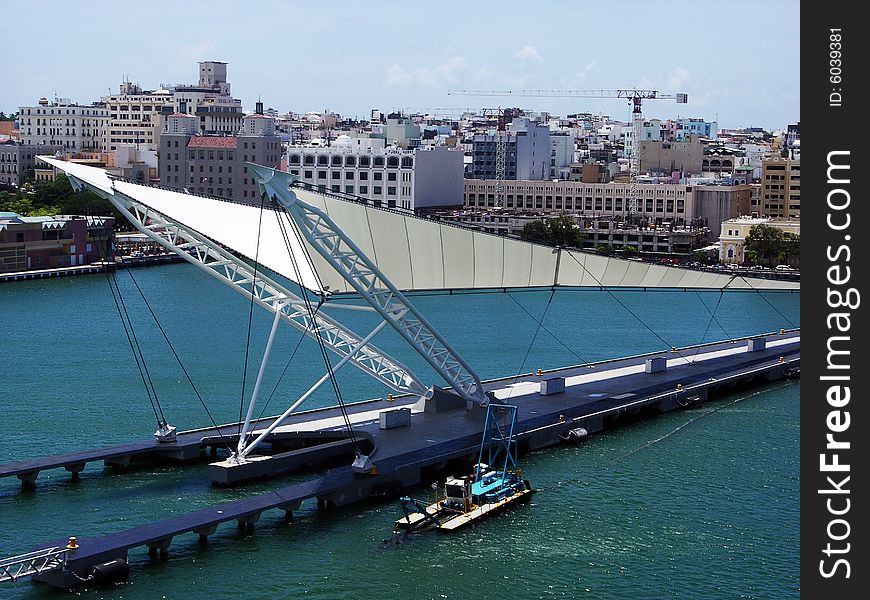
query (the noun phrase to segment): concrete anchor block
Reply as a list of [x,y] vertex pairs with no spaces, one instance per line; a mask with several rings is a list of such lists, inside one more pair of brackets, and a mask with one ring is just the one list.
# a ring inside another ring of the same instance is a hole
[[755,352],[764,350],[766,347],[766,338],[752,338],[747,341],[747,352]]
[[645,373],[649,374],[652,373],[662,372],[667,370],[667,359],[664,357],[656,357],[645,360]]

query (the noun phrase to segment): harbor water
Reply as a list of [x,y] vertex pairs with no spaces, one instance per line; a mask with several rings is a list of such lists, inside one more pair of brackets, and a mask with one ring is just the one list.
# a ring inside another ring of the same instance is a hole
[[[254,534],[244,535],[226,524],[202,547],[193,535],[173,540],[168,560],[149,560],[143,548],[131,550],[132,579],[116,587],[76,591],[88,598],[194,598],[269,597],[352,598],[796,598],[799,594],[799,384],[780,382],[723,396],[699,409],[673,413],[606,432],[580,447],[546,449],[520,458],[524,472],[538,491],[530,501],[459,534],[415,537],[395,549],[381,547],[400,511],[391,499],[320,512],[313,501],[302,505],[292,523],[282,523],[278,512],[263,514]],[[0,388],[4,425],[0,443],[0,461],[5,462],[146,438],[155,430],[155,417],[136,367],[105,274],[72,278],[18,282],[0,286]],[[799,293],[548,290],[415,296],[412,300],[485,379],[799,326]],[[190,265],[178,264],[116,273],[117,278],[165,418],[180,430],[237,420],[252,389],[271,322],[270,314]],[[91,464],[76,482],[64,470],[41,473],[36,491],[22,491],[16,478],[0,480],[0,556],[10,556],[71,535],[83,537],[116,531],[272,488],[275,481],[228,489],[211,488],[204,463],[185,467],[136,468],[118,475]],[[278,414],[325,372],[315,343],[282,324],[265,375],[257,414]],[[349,365],[337,375],[346,402],[385,396],[389,390]],[[383,331],[374,343],[407,364],[424,381],[438,383],[437,376],[391,332]],[[57,593],[27,581],[0,585],[0,598],[49,598]],[[377,323],[369,313],[333,310],[332,314],[363,335]],[[211,414],[206,413],[149,312],[156,316]],[[335,404],[333,392],[325,385],[305,407]],[[432,491],[423,486],[413,493],[423,496]]]

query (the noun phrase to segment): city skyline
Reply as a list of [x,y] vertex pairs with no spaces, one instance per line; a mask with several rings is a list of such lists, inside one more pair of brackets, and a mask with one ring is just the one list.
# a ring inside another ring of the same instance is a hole
[[[684,106],[665,101],[645,103],[644,113],[647,118],[703,117],[727,128],[753,126],[776,130],[800,120],[798,43],[792,33],[799,25],[798,2],[785,1],[757,4],[734,2],[728,14],[714,13],[715,4],[668,0],[651,5],[628,1],[606,6],[553,1],[533,6],[514,3],[480,4],[441,3],[437,15],[421,6],[390,2],[340,5],[334,14],[325,15],[312,3],[263,2],[256,10],[237,11],[237,5],[221,2],[186,5],[152,4],[156,10],[171,8],[171,18],[154,21],[123,19],[104,2],[48,3],[55,18],[40,24],[42,38],[62,41],[92,30],[109,50],[58,52],[59,44],[32,45],[28,28],[12,28],[0,41],[0,48],[8,56],[27,46],[32,60],[10,61],[0,95],[0,111],[15,112],[19,106],[34,104],[39,97],[66,97],[84,105],[116,91],[125,77],[149,90],[167,84],[197,81],[197,61],[217,60],[229,63],[228,77],[234,94],[249,111],[258,99],[281,112],[332,111],[349,117],[368,118],[370,110],[505,107],[515,105],[562,115],[574,112],[602,113],[620,121],[630,118],[625,101],[553,98],[497,98],[447,95],[449,89],[589,89],[644,88],[689,93],[689,103]],[[19,21],[40,18],[32,4],[12,1],[5,8]],[[231,5],[233,19],[225,18]]]

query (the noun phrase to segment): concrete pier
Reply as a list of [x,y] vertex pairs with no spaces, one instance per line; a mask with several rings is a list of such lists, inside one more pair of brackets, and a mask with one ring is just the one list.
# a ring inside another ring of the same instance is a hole
[[[202,544],[224,523],[235,521],[238,529],[248,534],[271,520],[265,514],[275,510],[280,519],[287,518],[307,499],[316,499],[319,507],[339,506],[378,496],[391,495],[477,457],[483,423],[482,411],[460,408],[429,410],[414,398],[400,397],[393,401],[377,400],[352,404],[349,411],[357,437],[370,442],[374,474],[355,474],[348,464],[307,481],[104,536],[78,538],[79,548],[67,558],[67,572],[58,569],[37,575],[39,580],[60,588],[74,587],[93,565],[126,556],[131,549],[144,546],[152,556],[168,556],[177,537],[193,532]],[[778,380],[800,371],[800,331],[763,335],[764,344],[743,339],[534,373],[485,382],[486,391],[497,401],[517,405],[520,453],[566,442],[572,429],[592,434],[634,418],[694,407],[737,386]],[[212,479],[226,484],[274,474],[351,451],[350,441],[341,439],[344,421],[336,408],[298,412],[275,430],[275,441],[291,449],[235,466],[210,466]],[[39,471],[50,468],[79,469],[86,462],[98,460],[121,462],[144,455],[159,458],[172,456],[166,444],[149,441],[124,446],[0,466],[0,475],[14,475],[33,484]],[[203,449],[214,445],[221,435],[228,436],[236,424],[178,434],[179,446]],[[381,429],[381,412],[410,407],[410,426]],[[665,359],[664,369],[647,369],[648,360]],[[564,379],[565,391],[549,383],[554,378]],[[268,418],[257,423],[254,430],[262,430],[272,422]],[[310,445],[314,438],[327,443]]]

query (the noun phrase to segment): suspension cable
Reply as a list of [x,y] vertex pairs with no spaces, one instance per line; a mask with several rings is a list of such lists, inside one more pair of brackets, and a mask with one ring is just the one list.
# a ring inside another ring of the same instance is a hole
[[264,204],[264,197],[261,195],[260,207],[258,221],[257,236],[254,263],[253,277],[251,285],[251,295],[247,328],[244,364],[240,397],[238,425],[238,435],[241,435],[242,421],[245,398],[247,373],[249,358],[250,343],[253,317],[253,311],[255,300],[258,270],[259,264],[259,254],[262,226],[262,219]]
[[555,291],[555,287],[551,291],[548,301],[540,321],[537,322],[537,326],[535,332],[527,349],[524,357],[516,374],[510,391],[506,400],[510,399],[516,389],[516,384],[519,378],[522,374],[527,360],[533,347],[538,334],[543,325],[543,322],[550,307]]
[[667,346],[671,347],[672,351],[687,362],[687,364],[695,369],[702,375],[707,375],[706,371],[698,366],[693,360],[688,360],[676,347],[665,340],[656,332],[642,319],[629,308],[594,276],[569,250],[567,253],[583,271],[591,277],[599,286],[601,290],[605,291],[624,309],[639,322],[660,341]]
[[[144,388],[159,428],[167,423],[150,375],[145,364],[145,358],[138,344],[132,322],[126,309],[121,289],[115,276],[115,272],[109,269],[107,257],[101,244],[97,243],[97,249],[101,260],[106,266],[105,271],[108,285],[121,322]],[[94,218],[89,204],[85,217]]]
[[[356,438],[347,409],[323,340],[316,324],[316,315],[325,300],[322,295],[316,308],[312,308],[312,303],[302,282],[301,270],[295,257],[285,223],[281,217],[285,214],[298,240],[301,234],[296,230],[292,219],[285,209],[279,211],[276,206],[276,216],[281,234],[288,252],[298,282],[300,286],[301,294],[308,313],[312,329],[315,335],[338,405],[349,435],[357,454],[360,453],[359,444]],[[307,249],[302,245],[303,252],[307,253]],[[273,200],[273,206],[277,202]]]
[[[506,292],[509,297],[536,323],[537,323],[557,342],[564,348],[570,352],[573,356],[579,360],[582,365],[590,363],[577,354],[573,349],[568,346],[553,333],[553,332],[543,325],[543,319],[540,321],[529,312],[510,292]],[[555,292],[555,288],[551,291]]]
[[133,274],[132,268],[128,268],[128,273],[140,295],[145,305],[148,309],[155,323],[184,374],[187,380],[213,425],[217,431],[221,439],[225,443],[228,450],[231,450],[228,443],[224,440],[224,436],[217,424],[212,414],[178,354],[141,288]]

